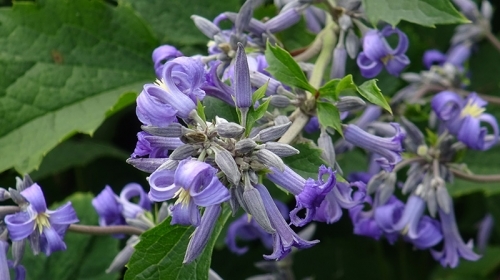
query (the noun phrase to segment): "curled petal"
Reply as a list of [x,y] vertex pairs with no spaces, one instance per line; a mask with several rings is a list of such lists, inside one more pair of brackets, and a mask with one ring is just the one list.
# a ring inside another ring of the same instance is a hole
[[118,202],[118,198],[110,187],[106,186],[92,201],[92,204],[99,216],[99,223],[101,226],[116,225],[125,224],[125,221],[121,214],[122,210],[122,205]]
[[389,54],[390,48],[387,42],[377,30],[370,30],[364,35],[362,44],[363,46],[363,52],[366,57],[367,58],[373,61],[379,61],[385,57]]
[[446,55],[439,51],[434,49],[425,52],[423,58],[423,63],[427,69],[429,69],[434,65],[442,65],[446,60]]
[[198,226],[200,222],[200,215],[199,211],[197,207],[193,201],[186,202],[188,203],[180,202],[175,204],[171,209],[172,213],[172,219],[171,223],[172,225],[176,224],[190,226],[188,225]]
[[53,211],[49,210],[48,209],[47,213],[49,217],[50,224],[67,225],[79,222],[79,220],[73,207],[71,202],[67,202],[67,203]]
[[489,114],[484,114],[484,113],[479,116],[480,120],[487,123],[492,127],[493,131],[493,138],[490,140],[486,140],[484,141],[484,145],[481,150],[487,150],[494,146],[494,145],[498,143],[499,139],[499,129],[498,124],[496,118]]
[[195,203],[200,206],[206,207],[219,204],[225,201],[229,200],[230,196],[229,192],[226,187],[225,188],[216,176],[212,176],[211,181],[209,181],[210,177],[207,177],[205,182],[209,182],[204,188],[193,188],[190,190],[190,194]]
[[164,169],[162,170],[157,170],[152,173],[148,180],[150,185],[150,191],[148,194],[149,200],[157,202],[165,201],[171,199],[175,196],[177,191],[182,187],[174,184],[174,180],[175,170]]
[[164,45],[155,49],[152,54],[152,59],[154,63],[154,67],[157,77],[160,77],[162,72],[163,67],[166,62],[174,58],[182,56],[183,54],[174,47],[169,45]]
[[32,216],[26,212],[22,212],[14,214],[5,216],[5,222],[7,226],[11,240],[17,241],[21,240],[27,237],[34,231],[35,225],[35,215]]
[[446,121],[456,118],[460,112],[462,108],[463,101],[461,97],[457,94],[453,92],[449,91],[442,91],[434,96],[431,102],[431,106],[433,110],[441,120]]
[[391,50],[389,53],[394,56],[403,54],[407,51],[409,43],[407,35],[403,32],[397,28],[394,28],[390,26],[386,26],[381,30],[382,36],[387,37],[391,35],[396,33],[397,34],[399,39],[398,44],[395,49]]
[[386,69],[389,74],[396,76],[398,76],[403,70],[406,67],[410,64],[410,62],[409,58],[405,55],[399,55],[393,57],[387,61],[386,65]]
[[136,114],[138,118],[143,124],[148,125],[161,127],[165,127],[177,120],[176,119],[176,115],[177,111],[170,105],[164,102],[162,102],[160,98],[152,94],[146,89],[149,88],[145,86],[143,91],[140,94],[137,99],[137,103]]
[[372,78],[376,76],[382,71],[383,67],[383,63],[379,61],[375,60],[372,60],[366,56],[364,52],[360,52],[358,56],[356,61],[358,66],[360,69],[362,75],[366,78]]

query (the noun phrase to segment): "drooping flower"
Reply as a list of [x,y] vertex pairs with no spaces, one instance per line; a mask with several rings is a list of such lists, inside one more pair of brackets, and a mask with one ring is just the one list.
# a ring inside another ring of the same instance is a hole
[[[431,106],[439,118],[443,121],[446,128],[462,142],[470,148],[478,150],[485,150],[489,149],[499,141],[499,131],[498,124],[494,116],[484,113],[487,102],[480,98],[476,93],[472,93],[464,100],[456,93],[448,91],[443,91],[434,96],[431,102]],[[485,122],[491,126],[493,133],[491,138],[487,137],[488,129],[481,126],[481,122]]]
[[442,251],[431,250],[433,257],[445,267],[448,266],[452,268],[456,267],[459,263],[459,258],[461,257],[467,260],[474,261],[479,259],[481,256],[472,251],[472,240],[466,244],[464,242],[461,237],[457,227],[453,206],[452,204],[449,213],[445,213],[442,209],[439,209],[439,213],[444,241]]
[[[378,75],[384,66],[391,75],[398,76],[407,65],[411,62],[405,54],[408,48],[408,37],[403,32],[396,28],[389,26],[387,26],[380,31],[372,30],[365,33],[363,39],[363,51],[358,55],[357,62],[363,76],[367,78],[372,78]],[[396,33],[400,40],[396,48],[392,49],[385,38],[390,36]]]
[[264,255],[264,258],[268,260],[279,260],[283,258],[291,252],[292,247],[296,247],[300,249],[304,248],[308,248],[319,242],[318,240],[308,241],[304,240],[300,237],[289,227],[273,200],[266,187],[258,183],[255,187],[260,193],[264,205],[270,221],[276,231],[273,235],[273,253],[270,255]]
[[401,154],[403,150],[402,145],[405,135],[401,129],[399,124],[395,123],[391,123],[396,132],[394,136],[386,138],[373,135],[354,125],[350,125],[344,126],[344,137],[347,142],[381,156],[382,157],[375,160],[385,171],[391,172],[396,164],[401,160]]
[[177,201],[172,208],[172,224],[191,225],[197,226],[200,222],[200,213],[197,206],[206,207],[222,203],[230,198],[229,192],[222,184],[216,176],[217,170],[207,163],[189,159],[186,159],[181,161],[175,170],[171,169],[163,169],[153,172],[149,178],[150,187],[149,198],[153,201],[162,202],[177,197]]
[[21,194],[29,203],[26,209],[18,213],[6,216],[5,219],[10,236],[13,241],[19,241],[34,235],[39,236],[39,248],[32,248],[35,253],[41,250],[48,256],[53,252],[67,249],[63,239],[64,235],[69,225],[79,221],[73,208],[70,201],[53,211],[49,210],[48,211],[43,193],[39,185],[35,183],[21,192]]

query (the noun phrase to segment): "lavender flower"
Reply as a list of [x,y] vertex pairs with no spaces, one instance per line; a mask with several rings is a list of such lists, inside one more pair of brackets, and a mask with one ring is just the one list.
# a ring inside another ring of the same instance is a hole
[[[408,66],[410,62],[405,53],[408,47],[408,38],[403,32],[396,28],[392,28],[391,26],[387,26],[380,31],[375,30],[371,30],[365,33],[363,39],[363,51],[358,55],[357,62],[363,76],[367,78],[371,78],[377,76],[384,66],[391,75],[398,76],[406,66]],[[396,33],[400,39],[396,48],[392,49],[387,42],[384,37],[388,37]]]
[[14,265],[13,261],[7,259],[7,253],[9,248],[9,244],[5,241],[4,240],[0,240],[0,279],[5,280],[11,279],[10,276],[9,269],[14,269],[15,273],[15,279],[18,280],[22,280],[26,279],[26,271],[23,265]]
[[379,155],[383,157],[375,160],[385,171],[391,172],[396,164],[401,160],[402,145],[405,135],[400,128],[399,124],[395,123],[391,123],[396,132],[394,136],[390,138],[386,138],[375,136],[366,132],[357,126],[351,125],[344,126],[344,134],[345,140],[357,146]]
[[[489,149],[499,141],[499,130],[497,121],[491,114],[484,113],[487,102],[480,98],[476,93],[472,93],[464,100],[456,93],[448,91],[443,91],[432,98],[431,105],[439,118],[443,121],[446,128],[462,142],[472,149],[481,150],[485,150]],[[486,138],[487,128],[481,126],[481,122],[485,122],[491,126],[493,130],[493,138]]]
[[[337,182],[335,187],[331,192],[327,194],[325,198],[317,209],[314,219],[316,221],[324,222],[331,224],[337,221],[341,218],[342,214],[342,209],[350,209],[362,203],[366,194],[364,184],[361,182],[354,182],[349,184],[341,182]],[[358,188],[355,192],[352,187]]]
[[46,204],[41,188],[36,183],[27,188],[20,193],[29,203],[26,209],[18,213],[5,216],[5,222],[10,236],[13,241],[19,241],[29,237],[33,239],[39,238],[39,248],[32,248],[35,254],[40,250],[44,252],[47,256],[53,252],[66,249],[66,245],[63,240],[65,232],[70,225],[79,221],[73,208],[70,201],[53,211],[48,210]]
[[183,54],[174,47],[169,45],[162,45],[154,50],[152,54],[152,59],[154,63],[154,67],[157,77],[161,77],[161,76],[163,69],[165,63],[172,59],[183,56]]
[[449,63],[457,67],[463,67],[463,63],[470,57],[471,48],[470,44],[463,43],[452,47],[446,55],[439,51],[434,49],[433,50],[429,50],[425,52],[423,58],[423,62],[426,68],[430,69],[432,65],[444,65],[445,63]]
[[163,169],[153,172],[149,178],[150,187],[149,198],[153,201],[165,201],[177,197],[177,201],[172,208],[172,224],[192,225],[198,226],[200,222],[200,214],[197,206],[206,207],[222,203],[231,197],[228,191],[219,180],[216,175],[217,170],[206,163],[189,159],[185,159],[180,162],[176,170],[170,169]]
[[291,252],[292,246],[296,247],[300,249],[304,248],[308,248],[319,242],[318,240],[310,241],[302,240],[288,225],[281,215],[279,210],[273,200],[266,187],[262,185],[258,184],[254,187],[259,191],[260,194],[270,221],[272,225],[277,231],[273,234],[273,253],[270,255],[264,255],[264,258],[268,260],[279,260],[283,258]]
[[[191,113],[196,107],[197,100],[202,100],[206,93],[200,88],[205,81],[205,74],[203,65],[200,60],[186,57],[178,57],[166,63],[163,69],[161,80],[158,80],[156,84],[146,84],[142,93],[140,93],[145,95],[144,100],[154,100],[154,102],[145,102],[141,107],[141,113],[144,118],[154,119],[155,115],[153,113],[161,112],[162,108],[169,111],[167,115],[172,115],[172,109],[174,110],[176,115],[182,118],[189,119]],[[161,115],[156,118],[162,120]],[[138,102],[143,100],[138,98]],[[169,110],[168,106],[173,108]]]
[[442,209],[439,209],[439,214],[441,222],[444,241],[444,245],[442,251],[431,250],[433,257],[440,262],[442,266],[446,267],[447,266],[453,268],[457,266],[459,262],[459,258],[461,257],[467,260],[474,261],[479,259],[481,255],[478,255],[472,251],[472,240],[466,244],[463,241],[458,230],[452,204],[450,211],[447,215]]

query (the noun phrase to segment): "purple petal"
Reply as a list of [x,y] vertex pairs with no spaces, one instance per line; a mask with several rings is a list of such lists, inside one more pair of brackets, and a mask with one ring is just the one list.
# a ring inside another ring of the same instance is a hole
[[366,78],[372,78],[376,76],[382,71],[383,67],[383,63],[379,61],[375,60],[372,60],[366,56],[364,52],[360,52],[358,56],[356,61],[358,66],[360,69],[362,76]]
[[446,60],[446,55],[439,51],[434,49],[425,52],[423,58],[423,63],[427,69],[429,69],[434,65],[442,65]]
[[53,211],[49,210],[48,209],[47,214],[49,214],[49,220],[50,224],[67,225],[79,222],[79,220],[73,207],[71,202],[67,202],[67,203]]
[[102,226],[115,225],[125,224],[125,221],[121,214],[122,210],[122,206],[118,201],[118,197],[114,193],[112,189],[107,185],[101,192],[100,194],[95,197],[92,201],[92,205],[93,205],[100,218],[98,223]]
[[480,150],[484,150],[484,139],[487,132],[486,128],[481,128],[479,119],[470,116],[466,116],[463,120],[462,124],[459,130],[457,135],[457,139],[464,143],[469,147],[473,149]]
[[43,252],[48,256],[53,252],[58,251],[66,250],[66,245],[57,231],[52,227],[45,227],[40,237],[40,246]]
[[164,45],[155,49],[152,54],[152,59],[154,63],[154,67],[157,77],[160,77],[163,69],[164,64],[168,61],[174,58],[182,56],[183,54],[174,47],[169,45]]
[[174,183],[175,170],[161,169],[163,170],[157,170],[151,174],[148,180],[150,185],[150,190],[148,196],[151,201],[159,202],[164,201],[171,199],[176,196],[176,192],[182,187],[175,184]]
[[21,192],[21,196],[22,194],[30,204],[31,207],[38,213],[43,213],[47,211],[47,208],[44,196],[42,191],[40,187],[37,183],[34,183],[33,185],[27,188]]
[[283,172],[276,168],[270,167],[271,172],[266,174],[267,178],[276,184],[285,189],[291,193],[297,195],[301,193],[304,187],[306,180],[290,168],[286,166]]
[[120,194],[120,198],[122,201],[126,201],[130,202],[131,198],[138,196],[139,196],[139,200],[137,204],[143,209],[148,211],[151,210],[151,202],[147,196],[147,194],[142,187],[142,186],[136,183],[128,183],[123,189]]
[[[222,203],[223,202],[229,200],[230,194],[227,188],[220,182],[218,178],[214,175],[212,178],[211,182],[202,189],[198,188],[193,188],[189,191],[192,198],[196,205],[206,207]],[[210,177],[207,177],[203,179],[210,179]],[[206,182],[209,180],[203,180]]]
[[388,37],[391,35],[396,33],[398,36],[398,40],[399,38],[398,44],[395,49],[391,50],[390,53],[391,55],[396,56],[404,54],[407,51],[409,43],[407,35],[403,32],[397,28],[394,28],[390,26],[385,26],[381,31],[381,32],[384,37]]
[[236,103],[237,108],[247,108],[252,106],[252,90],[250,80],[250,76],[248,63],[244,48],[242,44],[238,43],[235,61],[235,77],[234,88]]
[[388,73],[395,76],[399,76],[399,75],[404,69],[406,67],[410,64],[410,61],[406,55],[397,55],[399,56],[394,56],[390,59],[387,62],[385,66]]
[[176,224],[190,226],[188,225],[198,226],[200,222],[200,215],[199,211],[197,207],[192,200],[186,203],[180,202],[175,204],[171,209],[172,213],[172,219],[171,223],[172,225]]
[[18,241],[23,239],[29,236],[35,229],[36,224],[35,223],[36,214],[31,215],[27,212],[22,212],[10,215],[7,215],[4,220],[7,226],[9,233],[10,238],[14,241]]
[[[362,40],[363,50],[363,55],[367,58],[372,61],[379,61],[388,55],[389,55],[390,48],[386,41],[380,33],[376,30],[371,30],[366,32]],[[359,57],[358,60],[359,61]]]
[[497,121],[495,117],[489,114],[482,113],[479,117],[480,120],[487,123],[492,127],[493,131],[493,139],[485,141],[482,150],[487,150],[491,148],[496,144],[498,143],[499,139],[499,129]]
[[0,279],[4,279],[6,280],[10,279],[9,267],[8,265],[7,258],[7,254],[9,246],[9,245],[6,241],[2,240],[0,240]]
[[453,92],[449,91],[442,91],[434,96],[431,101],[431,106],[434,111],[440,119],[445,121],[450,120],[457,117],[461,110],[464,102],[461,97],[457,94]]

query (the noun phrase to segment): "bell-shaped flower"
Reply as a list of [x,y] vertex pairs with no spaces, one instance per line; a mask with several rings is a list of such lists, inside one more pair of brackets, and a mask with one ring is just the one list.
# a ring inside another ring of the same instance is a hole
[[375,160],[382,168],[388,172],[391,172],[396,164],[401,160],[401,154],[403,150],[402,145],[405,137],[405,133],[401,129],[399,124],[395,123],[391,123],[396,132],[394,136],[385,138],[373,135],[367,132],[355,125],[350,125],[344,126],[344,139],[354,145],[381,156],[382,157]]
[[[434,96],[431,102],[431,106],[438,117],[443,121],[445,126],[451,134],[455,135],[458,140],[462,142],[470,148],[478,150],[485,150],[489,149],[499,141],[499,130],[496,118],[490,114],[484,113],[487,102],[480,98],[476,93],[472,93],[464,100],[456,93],[448,91],[443,91]],[[487,137],[488,129],[480,125],[482,121],[490,125],[493,131],[492,137]]]
[[142,131],[137,134],[138,140],[133,154],[130,156],[134,158],[147,156],[151,158],[168,158],[168,150],[173,150],[183,144],[179,138],[169,137],[152,136],[146,132]]
[[[335,186],[330,193],[328,193],[317,209],[314,218],[315,221],[325,222],[331,224],[339,220],[342,215],[342,209],[350,209],[363,203],[366,193],[366,188],[364,183],[360,182],[347,183],[337,182]],[[353,189],[354,186],[357,190]]]
[[472,250],[472,240],[466,244],[464,242],[461,237],[457,227],[453,206],[452,204],[449,213],[445,213],[442,209],[439,209],[439,213],[444,241],[442,251],[431,250],[433,257],[444,267],[448,266],[452,268],[456,267],[459,263],[459,258],[461,257],[467,260],[472,261],[478,260],[481,257]]
[[[162,112],[160,104],[168,105],[174,110],[177,116],[185,119],[189,118],[192,111],[196,109],[197,100],[202,100],[206,93],[200,88],[205,81],[205,72],[203,64],[200,60],[194,58],[184,57],[179,57],[167,62],[164,66],[160,81],[158,79],[156,84],[146,84],[142,93],[149,99],[155,101],[154,113]],[[148,115],[151,102],[146,104],[143,108],[146,114],[151,120],[153,117]],[[167,110],[168,106],[162,106]],[[171,110],[167,113],[171,116]]]
[[181,161],[175,170],[171,169],[163,169],[153,172],[149,178],[150,187],[149,198],[153,201],[159,202],[168,200],[174,198],[178,198],[175,204],[172,208],[172,224],[192,225],[197,226],[200,221],[200,213],[197,206],[206,207],[222,203],[230,198],[229,192],[219,180],[216,175],[217,170],[207,163],[189,159],[186,159]]
[[[299,226],[303,226],[311,221],[314,217],[316,213],[316,208],[320,206],[328,193],[332,191],[336,183],[335,175],[331,168],[328,168],[323,165],[319,167],[318,180],[316,181],[310,178],[306,181],[301,193],[295,196],[296,200],[296,208],[291,211],[290,216],[292,224]],[[303,219],[298,216],[298,212],[305,209],[306,211],[305,217]],[[328,179],[324,182],[323,177],[326,173],[328,175]]]
[[412,194],[408,199],[402,215],[398,222],[394,225],[393,229],[401,232],[409,242],[412,242],[418,249],[425,249],[434,246],[442,240],[442,236],[439,222],[427,216],[423,216],[426,204],[424,200],[420,197]]
[[[142,187],[136,183],[129,183],[124,187],[119,196],[118,197],[108,185],[92,200],[92,204],[99,216],[99,226],[123,225],[127,224],[126,219],[136,219],[146,211],[151,211],[151,202]],[[136,197],[140,200],[136,203],[131,202],[131,199]],[[117,238],[123,238],[125,235],[113,235]]]
[[70,225],[79,221],[73,208],[70,201],[53,211],[49,210],[48,211],[43,193],[39,185],[35,183],[31,186],[27,188],[20,193],[29,203],[26,209],[21,212],[5,216],[5,221],[10,237],[14,241],[19,241],[34,235],[39,238],[39,248],[32,248],[34,252],[43,251],[47,256],[56,251],[65,250],[66,246],[63,240],[64,235],[67,229]]
[[[357,62],[362,75],[366,78],[372,78],[378,75],[385,65],[386,70],[392,75],[397,76],[402,72],[405,67],[409,65],[410,61],[408,57],[405,54],[408,48],[408,37],[403,32],[396,28],[389,26],[387,26],[380,31],[374,30],[367,31],[362,39],[363,51],[358,55]],[[390,36],[396,33],[399,38],[398,45],[393,49],[388,43],[385,38]]]
[[289,226],[281,214],[278,208],[274,202],[267,188],[260,184],[254,186],[259,192],[262,198],[262,200],[270,221],[273,227],[277,230],[273,235],[273,251],[271,255],[264,255],[264,258],[268,260],[279,260],[283,258],[291,252],[292,247],[296,247],[300,249],[304,248],[308,248],[319,242],[318,240],[311,241],[307,241],[298,236]]

